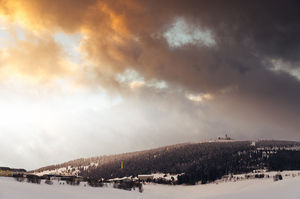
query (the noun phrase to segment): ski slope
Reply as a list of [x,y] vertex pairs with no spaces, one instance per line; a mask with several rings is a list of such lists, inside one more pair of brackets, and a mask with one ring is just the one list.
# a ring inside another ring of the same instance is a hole
[[284,180],[275,182],[271,179],[257,179],[232,182],[225,182],[216,184],[212,184],[189,186],[180,185],[176,186],[166,185],[150,184],[144,185],[144,192],[140,193],[137,191],[128,191],[116,189],[109,186],[101,188],[93,188],[88,186],[84,186],[83,182],[80,186],[60,185],[57,181],[52,185],[48,185],[43,182],[39,185],[35,184],[30,184],[26,182],[17,182],[12,178],[0,177],[0,199],[84,199],[82,198],[91,199],[121,199],[119,198],[128,199],[204,199],[252,199],[256,198],[273,199],[280,199],[284,198],[293,199],[300,199],[300,177],[298,177],[284,179]]

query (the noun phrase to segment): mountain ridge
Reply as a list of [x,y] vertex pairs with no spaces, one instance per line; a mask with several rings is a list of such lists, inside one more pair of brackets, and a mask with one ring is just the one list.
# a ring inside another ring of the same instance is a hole
[[[294,161],[298,161],[298,150],[292,154],[293,150],[300,147],[300,142],[279,140],[260,140],[256,141],[250,140],[245,141],[231,140],[219,140],[214,142],[194,143],[185,143],[160,147],[152,149],[112,155],[108,155],[77,159],[62,163],[62,164],[46,166],[33,171],[31,171],[40,175],[45,174],[74,175],[79,175],[87,178],[106,179],[127,176],[135,176],[146,173],[162,173],[183,174],[182,179],[178,178],[184,182],[189,182],[193,183],[200,180],[204,182],[215,180],[229,173],[236,173],[247,172],[256,169],[276,169],[278,166],[278,158],[283,158],[281,153],[288,153],[296,157]],[[292,168],[297,167],[293,160],[287,160],[292,162],[288,166]],[[124,168],[120,166],[124,164]]]

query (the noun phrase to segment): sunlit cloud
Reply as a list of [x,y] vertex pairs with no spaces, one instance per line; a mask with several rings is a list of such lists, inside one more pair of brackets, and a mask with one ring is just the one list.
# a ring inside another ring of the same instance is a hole
[[57,43],[61,45],[63,49],[66,54],[68,59],[76,64],[80,64],[83,58],[81,53],[80,51],[80,47],[83,36],[79,33],[75,34],[66,34],[62,32],[60,32],[54,34],[54,39]]
[[142,87],[146,84],[144,82],[140,81],[134,81],[130,83],[130,88],[133,89],[137,89]]
[[210,100],[214,99],[213,98],[213,95],[212,95],[208,93],[204,94],[197,94],[199,95],[192,94],[188,94],[186,95],[187,99],[188,99],[195,102],[204,102]]
[[164,34],[164,36],[167,40],[170,47],[175,47],[173,48],[184,46],[182,45],[190,44],[203,46],[210,47],[216,45],[216,43],[210,31],[209,30],[201,29],[201,28],[188,23],[187,21],[182,18],[179,18],[175,20],[170,29],[167,30]]
[[289,74],[293,76],[299,80],[300,80],[300,69],[298,67],[294,67],[290,65],[292,64],[282,61],[284,60],[276,59],[271,59],[271,61],[270,61],[272,65],[270,68],[270,70],[279,72],[284,72]]
[[123,85],[127,85],[133,90],[144,87],[146,87],[158,89],[165,89],[169,87],[165,81],[161,81],[154,79],[147,80],[140,74],[136,71],[131,69],[127,69],[124,73],[118,74],[116,75],[116,79],[119,83]]

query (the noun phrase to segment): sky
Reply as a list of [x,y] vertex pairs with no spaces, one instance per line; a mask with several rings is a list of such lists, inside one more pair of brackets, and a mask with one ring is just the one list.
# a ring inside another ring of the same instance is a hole
[[228,135],[237,140],[267,139],[300,140],[300,22],[299,1],[294,0],[280,1],[255,0],[249,1],[229,0],[225,1],[217,0],[126,0],[0,0],[0,165],[33,169],[78,158],[127,152],[186,142],[200,142]]

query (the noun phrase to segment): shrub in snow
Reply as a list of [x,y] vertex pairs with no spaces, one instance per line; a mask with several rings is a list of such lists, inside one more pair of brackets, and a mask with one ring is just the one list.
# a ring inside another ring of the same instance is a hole
[[162,177],[155,179],[153,181],[154,183],[163,184],[174,184],[172,180],[168,180],[164,178],[160,178]]
[[280,173],[276,174],[274,177],[273,175],[273,180],[275,181],[282,180],[283,179],[281,174]]
[[133,188],[135,191],[135,188],[139,188],[139,192],[143,192],[143,187],[141,182],[127,181],[122,181],[120,182],[115,182],[113,185],[114,189],[115,188],[131,191]]
[[88,179],[87,181],[89,186],[94,187],[103,187],[104,185],[104,183],[100,180],[92,179]]
[[19,182],[23,182],[25,179],[23,175],[24,174],[19,174],[12,176]]
[[264,178],[265,175],[263,174],[255,174],[255,178]]
[[45,183],[45,184],[52,185],[54,183],[50,180],[46,180]]
[[70,185],[79,185],[80,183],[80,181],[74,180],[76,181],[72,180],[66,180],[66,183]]
[[33,183],[40,184],[41,180],[39,176],[33,175],[27,175],[26,178],[27,178],[27,182],[29,183]]

